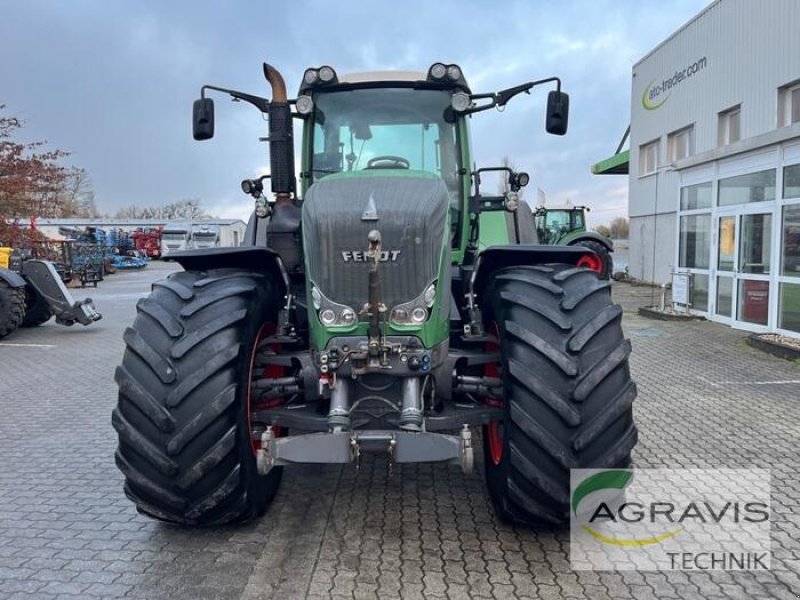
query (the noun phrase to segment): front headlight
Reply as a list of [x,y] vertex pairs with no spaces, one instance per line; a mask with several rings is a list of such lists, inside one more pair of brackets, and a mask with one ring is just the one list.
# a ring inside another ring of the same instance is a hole
[[396,325],[420,325],[426,322],[430,315],[430,310],[433,306],[436,300],[437,289],[435,280],[427,286],[422,294],[416,298],[408,302],[395,306],[390,313],[390,321]]
[[349,327],[358,323],[358,316],[355,310],[351,307],[334,302],[326,297],[313,282],[310,292],[312,307],[317,311],[317,316],[320,322],[325,326],[330,326]]

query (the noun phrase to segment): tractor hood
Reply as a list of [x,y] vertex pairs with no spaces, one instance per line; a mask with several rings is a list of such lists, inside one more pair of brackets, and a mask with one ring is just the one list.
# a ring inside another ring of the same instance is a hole
[[375,229],[381,233],[380,300],[390,312],[396,306],[419,297],[430,283],[439,277],[443,247],[447,239],[449,196],[445,183],[437,176],[421,171],[402,171],[391,169],[377,169],[328,176],[310,187],[303,202],[302,219],[304,246],[309,281],[330,301],[353,308],[358,314],[368,299],[368,234]]

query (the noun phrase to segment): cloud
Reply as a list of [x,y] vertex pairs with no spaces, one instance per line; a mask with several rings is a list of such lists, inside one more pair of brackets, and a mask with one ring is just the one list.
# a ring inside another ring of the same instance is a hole
[[56,146],[73,151],[72,161],[91,172],[100,209],[112,212],[125,204],[161,204],[189,197],[200,197],[209,211],[225,216],[243,210],[248,199],[238,196],[239,181],[267,165],[263,121],[252,107],[217,100],[217,138],[201,145],[190,140],[190,107],[202,84],[211,83],[266,95],[260,63],[265,60],[281,69],[293,94],[306,65],[332,64],[340,72],[390,68],[425,70],[435,60],[460,63],[474,91],[489,91],[552,75],[561,76],[572,103],[570,134],[561,139],[543,134],[544,91],[516,98],[503,114],[484,113],[472,119],[475,160],[481,165],[498,164],[504,155],[532,174],[533,184],[546,190],[550,199],[575,195],[573,202],[618,207],[626,202],[619,190],[625,187],[625,178],[614,178],[614,184],[589,174],[589,165],[612,154],[629,120],[631,60],[642,56],[704,6],[707,0],[625,3],[603,0],[478,3],[474,1],[339,2],[300,0],[290,5],[245,0],[232,7],[207,0],[167,3],[154,0],[121,0],[103,3],[81,0],[63,3],[52,1],[6,3],[0,31],[6,49],[15,49],[14,59],[0,62],[1,99],[13,113],[27,118],[29,139],[48,139]]

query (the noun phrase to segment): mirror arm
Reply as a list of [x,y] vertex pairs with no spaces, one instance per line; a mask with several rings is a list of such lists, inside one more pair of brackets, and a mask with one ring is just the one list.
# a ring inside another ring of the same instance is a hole
[[505,106],[513,97],[521,93],[527,93],[535,86],[551,82],[556,82],[556,90],[561,92],[561,82],[559,77],[552,77],[530,82],[502,90],[496,93],[475,94],[471,95],[471,100],[489,99],[492,101],[487,104],[479,106],[463,111],[463,114],[470,114],[480,112],[492,108]]
[[269,113],[270,107],[270,101],[264,98],[256,96],[235,90],[228,89],[210,85],[204,85],[201,89],[201,98],[205,98],[205,92],[207,89],[221,92],[229,94],[234,100],[241,100],[249,103],[256,107],[263,113]]

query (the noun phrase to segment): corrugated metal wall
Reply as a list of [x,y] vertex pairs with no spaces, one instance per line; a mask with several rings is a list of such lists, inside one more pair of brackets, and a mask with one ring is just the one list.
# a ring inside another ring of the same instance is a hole
[[[736,105],[741,105],[741,139],[749,138],[777,128],[778,88],[800,79],[800,0],[717,0],[698,16],[657,47],[633,67],[631,106],[631,116],[629,212],[632,232],[637,228],[651,231],[640,240],[632,240],[631,254],[653,255],[652,214],[677,211],[679,175],[669,171],[667,152],[667,134],[694,124],[694,155],[717,148],[718,113]],[[675,228],[669,235],[659,234],[656,249],[656,281],[665,281],[675,252]],[[659,174],[639,177],[639,149],[641,145],[659,139]],[[703,59],[704,67],[648,100],[651,106],[661,103],[659,107],[648,111],[642,98],[646,91]],[[653,271],[652,258],[640,274],[632,258],[631,275],[649,281]]]

